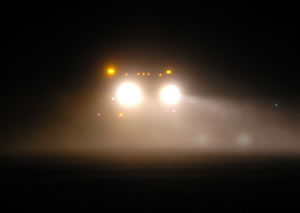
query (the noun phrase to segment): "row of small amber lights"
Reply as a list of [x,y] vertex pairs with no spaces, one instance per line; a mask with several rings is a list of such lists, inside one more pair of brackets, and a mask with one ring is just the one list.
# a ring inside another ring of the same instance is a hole
[[[117,71],[113,68],[109,68],[107,71],[107,74],[110,75],[114,75],[116,72]],[[148,73],[142,72],[143,73],[137,72],[138,77],[139,76],[143,75],[141,76],[150,76],[151,74],[149,71]],[[172,70],[166,70],[165,74],[166,73],[168,75],[172,74]],[[158,76],[161,77],[162,77],[162,73],[159,73]],[[126,78],[128,75],[128,73],[125,73]]]
[[[146,73],[145,72],[141,73],[139,72],[137,73],[138,76],[142,75],[142,76],[146,76],[147,75],[147,76],[150,76],[151,74],[150,72]],[[125,76],[129,75],[126,73]],[[127,74],[127,75],[126,74]]]
[[[140,76],[140,75],[145,76],[145,75],[150,76],[151,74],[149,71],[147,74],[144,72],[142,73],[138,72],[137,75]],[[172,74],[172,71],[170,70],[166,70],[165,74],[166,73],[168,75]],[[158,75],[159,77],[163,77],[161,76],[164,74],[160,73]],[[128,73],[125,73],[125,76],[128,76]]]

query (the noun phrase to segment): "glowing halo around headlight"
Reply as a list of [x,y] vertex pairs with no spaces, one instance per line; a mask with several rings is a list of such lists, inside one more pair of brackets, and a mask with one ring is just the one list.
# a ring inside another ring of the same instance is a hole
[[170,105],[177,104],[179,101],[181,97],[181,95],[180,91],[176,86],[172,85],[169,85],[161,89],[160,94],[161,101],[166,104]]
[[131,107],[136,105],[140,103],[142,100],[142,93],[140,89],[136,84],[128,82],[121,84],[119,88],[117,90],[117,99],[120,104],[127,107]]

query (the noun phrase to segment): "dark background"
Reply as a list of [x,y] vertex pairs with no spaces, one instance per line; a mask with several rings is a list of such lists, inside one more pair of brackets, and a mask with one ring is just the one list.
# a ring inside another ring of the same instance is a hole
[[[1,18],[3,39],[2,90],[3,121],[6,139],[0,143],[14,143],[9,138],[46,119],[50,114],[51,107],[57,105],[60,96],[92,89],[102,80],[98,72],[109,62],[138,61],[142,64],[151,64],[184,68],[178,71],[185,74],[191,81],[190,92],[209,96],[232,97],[252,97],[274,101],[295,109],[299,108],[299,83],[298,77],[299,65],[298,16],[295,10],[296,5],[263,5],[239,5],[235,7],[204,8],[200,5],[185,9],[175,9],[168,7],[164,9],[140,9],[133,5],[131,9],[104,5],[96,6],[91,9],[75,9],[33,5],[5,8]],[[44,168],[12,163],[8,159],[3,159],[1,165],[4,176],[2,185],[10,200],[29,198],[33,204],[46,202],[44,208],[50,204],[46,201],[57,200],[74,199],[83,204],[91,199],[95,199],[94,204],[102,206],[128,206],[141,204],[145,208],[157,204],[173,208],[176,204],[201,209],[204,202],[208,207],[222,204],[224,208],[229,207],[248,208],[257,204],[272,207],[280,202],[290,205],[286,200],[293,201],[293,194],[299,187],[295,177],[299,175],[298,163],[293,161],[294,167],[287,167],[288,163],[281,163],[278,168],[269,170],[275,163],[265,165],[263,169],[249,166],[247,172],[243,172],[239,166],[233,168],[229,176],[218,170],[204,177],[190,174],[202,174],[202,169],[195,169],[194,173],[180,170],[170,174],[163,174],[161,178],[142,178],[138,180],[117,174],[119,179],[107,178],[106,173],[100,173],[106,178],[96,178],[96,172],[89,172],[90,177],[84,176],[79,168],[75,173],[73,167],[62,168],[58,166]],[[173,173],[181,179],[172,182],[168,179]],[[58,204],[73,206],[73,203],[62,202]],[[188,174],[189,178],[183,178],[181,174]],[[100,70],[94,71],[97,63]],[[287,172],[282,176],[278,175],[283,171]],[[81,174],[85,178],[77,180]],[[45,183],[37,184],[38,179]]]
[[[55,97],[70,90],[76,91],[86,87],[92,86],[91,79],[97,82],[99,78],[91,68],[91,64],[98,62],[102,66],[108,62],[118,63],[123,57],[130,55],[131,62],[144,60],[146,64],[158,64],[162,67],[170,65],[176,69],[177,62],[183,70],[179,70],[194,79],[194,84],[198,86],[191,92],[198,93],[204,90],[211,95],[230,95],[238,93],[242,96],[256,95],[281,101],[287,101],[293,105],[299,101],[299,85],[297,76],[298,72],[299,43],[297,37],[298,20],[297,14],[292,5],[280,5],[274,6],[260,5],[253,7],[244,5],[237,8],[233,7],[207,8],[198,7],[186,9],[175,9],[169,8],[157,10],[136,8],[126,9],[104,6],[95,6],[95,9],[61,9],[44,6],[38,7],[30,6],[8,8],[2,19],[3,24],[4,62],[3,77],[5,90],[4,94],[8,100],[9,117],[18,119],[22,116],[37,117],[31,114],[47,108],[50,103],[55,103]],[[198,88],[200,84],[206,84],[204,88]],[[203,65],[210,69],[202,69]],[[208,90],[209,84],[214,84]]]

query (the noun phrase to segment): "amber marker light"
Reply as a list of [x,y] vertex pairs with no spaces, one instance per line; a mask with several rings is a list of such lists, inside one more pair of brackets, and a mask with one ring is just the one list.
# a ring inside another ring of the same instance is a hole
[[115,68],[111,67],[107,69],[107,75],[111,76],[115,75],[116,71]]
[[172,74],[172,70],[168,69],[167,71],[166,69],[166,74],[168,74],[168,75]]

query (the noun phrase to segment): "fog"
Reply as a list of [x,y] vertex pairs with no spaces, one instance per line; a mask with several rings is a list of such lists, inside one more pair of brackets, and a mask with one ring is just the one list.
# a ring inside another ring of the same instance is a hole
[[274,155],[287,156],[296,156],[300,154],[299,111],[292,112],[279,104],[258,99],[242,98],[221,98],[205,96],[190,96],[183,94],[180,104],[176,108],[176,112],[171,108],[161,106],[157,107],[154,101],[149,100],[132,111],[140,113],[135,117],[130,117],[126,114],[121,118],[106,116],[107,111],[101,111],[108,100],[92,95],[82,94],[87,96],[85,100],[79,99],[79,95],[61,101],[49,118],[30,130],[19,134],[15,139],[18,143],[9,143],[1,149],[1,155],[12,156],[49,157],[53,158],[64,157],[74,160],[86,159],[106,165],[119,165],[123,166],[160,164],[165,163],[172,165],[195,164],[205,161],[211,156],[217,157],[218,161],[229,160],[228,156],[270,156]]

